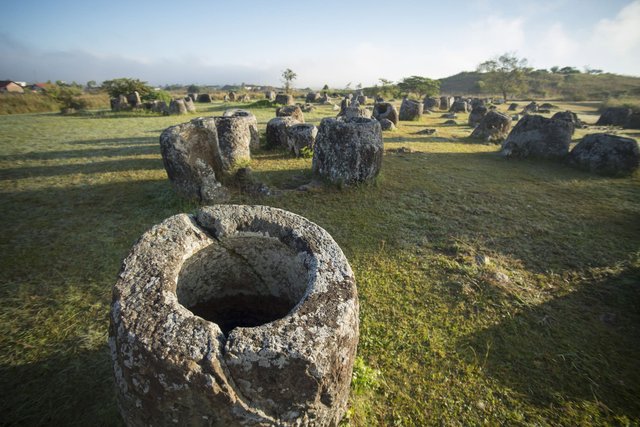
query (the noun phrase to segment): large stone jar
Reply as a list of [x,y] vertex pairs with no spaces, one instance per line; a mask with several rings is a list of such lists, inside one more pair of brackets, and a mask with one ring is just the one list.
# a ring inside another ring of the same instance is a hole
[[380,172],[384,148],[380,123],[374,119],[359,117],[353,118],[326,118],[321,121],[315,143],[312,165],[313,172],[319,176],[339,185],[350,185],[373,180]]
[[120,410],[127,426],[319,425],[337,425],[345,413],[358,335],[358,302],[354,275],[342,251],[326,231],[302,217],[276,208],[259,206],[215,205],[200,209],[194,216],[181,214],[169,218],[145,233],[135,245],[124,262],[113,292],[109,339]]

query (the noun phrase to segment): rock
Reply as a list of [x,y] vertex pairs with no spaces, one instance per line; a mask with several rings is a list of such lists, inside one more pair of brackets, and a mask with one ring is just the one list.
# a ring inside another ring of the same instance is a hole
[[264,91],[265,99],[272,102],[275,101],[276,97],[276,93],[273,91],[266,91],[265,93]]
[[199,94],[197,100],[197,102],[204,103],[211,103],[212,101],[211,95],[207,93],[203,93],[205,94]]
[[335,184],[342,185],[348,185],[371,181],[378,175],[381,167],[384,148],[380,123],[376,119],[358,118],[351,118],[342,120],[331,118],[325,118],[321,122],[315,144],[312,165],[313,172]]
[[584,126],[583,122],[578,118],[576,114],[570,111],[567,111],[563,112],[559,112],[555,113],[552,117],[552,119],[564,120],[572,123],[574,127],[574,131],[578,128],[583,128]]
[[517,114],[510,116],[512,117],[512,121],[519,121],[521,117],[519,114]]
[[300,107],[303,113],[311,112],[315,110],[315,108],[313,105],[306,103]]
[[518,103],[511,103],[509,107],[508,106],[508,111],[516,111],[519,105]]
[[111,98],[111,107],[112,111],[120,112],[121,111],[126,111],[131,110],[131,106],[128,101],[126,96],[122,95],[120,95],[116,98]]
[[610,108],[606,108],[596,123],[596,126],[624,126],[629,118],[633,113],[632,109],[623,107],[612,107]]
[[385,99],[384,98],[380,96],[376,96],[374,100],[375,103],[381,103],[385,102]]
[[307,93],[305,100],[306,103],[313,103],[318,102],[318,101],[320,98],[320,94],[315,92],[311,92]]
[[511,128],[511,123],[512,121],[510,117],[504,114],[494,111],[488,111],[481,119],[477,126],[471,134],[471,138],[484,140],[490,142],[501,142],[507,137]]
[[545,109],[539,108],[537,112],[539,114],[549,114],[551,111],[549,109]]
[[251,136],[250,145],[251,148],[258,148],[260,144],[260,137],[257,120],[256,116],[250,112],[246,110],[240,109],[228,109],[223,113],[223,117],[244,117],[248,127]]
[[108,339],[117,392],[118,406],[126,426],[204,425],[211,426],[300,426],[304,425],[337,426],[346,413],[353,367],[358,340],[359,308],[354,274],[344,254],[329,234],[319,226],[293,213],[265,206],[218,205],[201,208],[193,215],[180,214],[170,217],[143,234],[124,261],[113,290]]
[[296,105],[291,105],[287,106],[280,107],[276,109],[276,117],[287,117],[289,116],[295,118],[298,122],[304,123],[304,115],[300,107]]
[[134,92],[128,95],[127,100],[129,104],[133,107],[137,107],[143,104],[142,103],[139,93],[135,90]]
[[152,111],[155,112],[164,114],[168,115],[169,113],[169,108],[165,101],[159,101],[157,100],[153,102]]
[[396,130],[396,126],[394,124],[391,120],[385,118],[381,118],[379,121],[381,126],[382,131],[385,131]]
[[337,117],[342,118],[352,118],[357,117],[372,118],[372,111],[366,108],[357,106],[350,106],[345,109],[340,111]]
[[225,102],[229,102],[230,100],[229,95],[227,94],[225,94],[223,98],[224,103]]
[[351,104],[351,102],[349,98],[346,97],[342,99],[340,105],[340,110],[341,112],[347,109]]
[[423,104],[417,101],[411,100],[404,98],[401,104],[399,115],[399,120],[408,121],[413,121],[420,120],[423,110]]
[[445,96],[441,96],[440,99],[440,109],[443,110],[449,110],[455,100],[453,97]]
[[188,112],[196,112],[196,108],[194,103],[191,97],[185,97],[184,100],[184,104],[187,111]]
[[294,103],[294,99],[292,95],[282,93],[278,93],[276,96],[275,101],[277,104],[286,105],[293,105]]
[[214,203],[224,201],[228,195],[216,177],[216,166],[219,162],[219,157],[216,152],[218,145],[218,134],[213,118],[199,118],[186,123],[170,127],[163,131],[160,137],[160,147],[164,165],[169,179],[179,194],[183,197],[205,203]]
[[453,119],[457,118],[457,115],[454,113],[446,113],[441,115],[442,118],[446,118]]
[[227,95],[229,101],[234,102],[237,100],[237,95],[234,91],[230,91]]
[[542,109],[548,110],[558,108],[558,107],[550,103],[544,103],[540,105],[539,108]]
[[368,97],[364,95],[358,95],[356,99],[360,105],[365,105],[368,101]]
[[623,126],[626,129],[640,129],[640,111],[634,111],[628,118]]
[[468,101],[469,106],[469,110],[472,111],[477,108],[480,107],[487,107],[487,103],[485,100],[477,98],[473,98],[469,103]]
[[237,103],[238,102],[250,102],[251,100],[250,96],[246,94],[242,94],[244,95],[240,95],[236,96]]
[[229,174],[236,164],[250,161],[250,147],[252,140],[252,126],[255,122],[254,117],[243,115],[234,115],[230,116],[214,117],[216,127],[218,136],[218,144],[217,151],[219,159],[219,165],[216,169],[216,172],[221,171],[225,176]]
[[294,124],[286,128],[287,136],[288,146],[291,151],[296,157],[300,157],[302,149],[306,147],[313,150],[313,148],[318,131],[317,127],[312,124],[299,123],[301,124]]
[[172,100],[169,106],[169,113],[172,115],[183,115],[188,113],[185,103],[183,99],[178,99],[176,100]]
[[270,120],[266,126],[266,144],[267,148],[282,147],[288,147],[288,143],[287,128],[292,125],[299,123],[294,117],[288,116],[277,117]]
[[320,98],[318,101],[323,104],[327,104],[331,102],[330,98],[327,93],[324,93]]
[[526,158],[531,157],[549,159],[559,159],[563,158],[568,154],[569,146],[571,142],[571,136],[573,132],[573,124],[567,121],[547,118],[536,115],[526,115],[515,126],[504,142],[502,148],[502,155],[511,158]]
[[394,105],[390,103],[375,103],[373,110],[373,117],[378,120],[387,119],[391,121],[395,125],[397,125],[399,120],[399,115],[398,111]]
[[483,104],[478,104],[471,112],[468,119],[468,123],[470,127],[476,127],[487,113],[487,107]]
[[615,135],[602,133],[586,135],[572,150],[567,159],[568,164],[577,168],[601,175],[614,176],[626,176],[630,175],[637,170],[640,164],[640,151],[636,140]]
[[197,102],[199,94],[195,93],[188,93],[187,97],[189,97],[192,101],[193,102]]
[[427,110],[435,110],[439,108],[440,106],[440,101],[438,98],[432,97],[425,97],[423,101],[423,112]]
[[467,102],[463,100],[456,100],[452,105],[449,110],[449,112],[455,112],[453,113],[460,112],[468,112],[469,108]]
[[457,122],[454,120],[447,120],[442,124],[447,125],[457,125]]
[[250,167],[244,167],[237,170],[233,180],[236,187],[239,188],[242,193],[248,194],[254,197],[272,196],[272,192],[270,188],[263,183],[256,180]]
[[339,111],[342,109],[337,105],[333,105],[332,110],[335,111]]
[[408,154],[413,152],[414,151],[410,148],[406,147],[401,147],[396,149],[392,149],[386,150],[389,152],[399,154]]
[[539,108],[537,103],[534,101],[533,101],[523,108],[523,113],[532,113],[537,112]]

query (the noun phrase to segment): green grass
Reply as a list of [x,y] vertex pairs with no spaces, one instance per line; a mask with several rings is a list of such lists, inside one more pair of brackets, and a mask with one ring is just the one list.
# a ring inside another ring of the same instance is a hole
[[[291,190],[310,179],[311,158],[294,159],[282,151],[254,152],[252,164],[256,177],[283,190],[277,197],[255,199],[235,193],[231,202],[274,205],[302,215],[324,227],[344,250],[356,274],[361,308],[361,336],[347,424],[354,425],[628,425],[640,423],[640,334],[640,177],[612,179],[590,175],[555,163],[504,160],[497,154],[498,146],[470,143],[467,125],[443,127],[439,113],[415,122],[401,122],[398,131],[385,133],[385,149],[409,147],[413,153],[385,153],[382,174],[375,184],[341,190],[330,188],[306,192]],[[159,153],[158,138],[163,129],[201,114],[217,114],[232,105],[215,103],[188,117],[107,114],[66,117],[54,114],[0,116],[1,267],[0,302],[0,421],[8,425],[119,425],[106,342],[111,289],[122,259],[143,231],[174,213],[192,211],[197,207],[176,197],[167,179]],[[595,122],[598,103],[560,104],[577,112],[589,123]],[[326,106],[304,116],[312,123],[335,113]],[[253,109],[262,128],[274,114],[274,108]],[[425,127],[436,127],[437,134],[429,136],[414,134]],[[617,131],[638,138],[639,133]],[[476,262],[480,254],[489,262]]]

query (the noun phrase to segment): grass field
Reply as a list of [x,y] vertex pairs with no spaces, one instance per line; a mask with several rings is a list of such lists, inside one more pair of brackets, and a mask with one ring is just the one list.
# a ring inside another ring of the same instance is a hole
[[[360,343],[348,421],[352,425],[639,425],[640,412],[640,176],[615,180],[587,174],[552,162],[505,160],[498,155],[499,146],[472,143],[467,124],[447,127],[439,114],[430,114],[418,122],[401,122],[398,131],[386,133],[383,171],[375,184],[341,190],[328,188],[306,193],[292,189],[310,180],[310,159],[294,159],[284,152],[257,151],[251,165],[258,179],[284,190],[274,197],[257,199],[234,193],[231,202],[272,205],[303,215],[326,229],[343,249],[356,275],[361,309]],[[0,191],[2,196],[0,248],[0,425],[120,425],[106,342],[111,289],[122,260],[137,238],[147,229],[172,214],[193,211],[196,206],[178,199],[165,176],[157,139],[164,128],[203,114],[218,114],[230,106],[217,103],[189,117],[97,114],[66,116],[50,114],[0,116]],[[594,124],[598,103],[563,104]],[[254,109],[261,129],[274,114],[274,108]],[[336,114],[328,107],[305,115],[310,123]],[[433,136],[414,134],[425,127],[438,128]],[[411,147],[412,153],[394,152],[398,147]]]

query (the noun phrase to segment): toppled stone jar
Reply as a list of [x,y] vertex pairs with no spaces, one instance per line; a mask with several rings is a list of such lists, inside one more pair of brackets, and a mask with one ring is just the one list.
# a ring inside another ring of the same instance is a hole
[[142,235],[125,260],[113,291],[109,339],[121,414],[128,426],[206,425],[211,426],[244,425],[337,425],[345,413],[358,335],[358,301],[354,275],[342,251],[326,231],[302,217],[279,209],[260,206],[217,205],[203,208],[193,216],[181,214],[169,218]]

